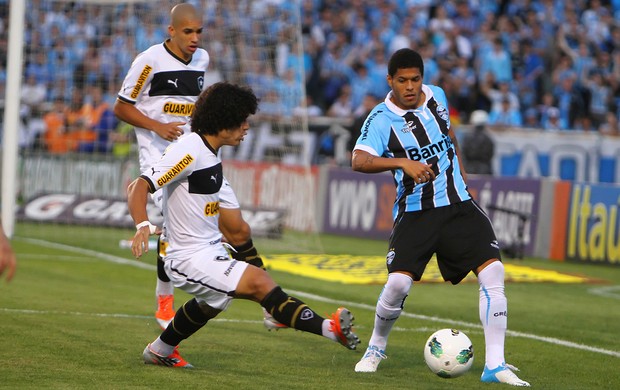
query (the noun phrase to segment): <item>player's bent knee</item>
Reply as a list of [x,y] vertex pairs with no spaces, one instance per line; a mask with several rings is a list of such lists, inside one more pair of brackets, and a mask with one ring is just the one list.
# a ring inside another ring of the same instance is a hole
[[412,285],[413,281],[411,277],[402,273],[390,273],[387,281],[379,299],[380,299],[381,303],[387,307],[402,307]]
[[391,273],[388,277],[386,284],[386,290],[389,290],[393,295],[403,296],[408,294],[413,282],[412,278],[406,274],[400,273]]
[[264,299],[266,295],[278,286],[265,270],[251,265],[249,265],[243,275],[235,291],[235,297],[251,299],[255,301],[260,302]]

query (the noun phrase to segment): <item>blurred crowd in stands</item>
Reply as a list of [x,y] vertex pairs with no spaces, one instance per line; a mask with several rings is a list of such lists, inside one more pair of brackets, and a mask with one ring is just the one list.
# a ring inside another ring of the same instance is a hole
[[[303,114],[349,119],[354,134],[369,110],[387,94],[386,72],[388,56],[399,48],[410,47],[419,51],[425,59],[424,83],[440,85],[448,95],[452,125],[468,124],[473,110],[486,110],[490,127],[590,131],[617,135],[620,112],[620,0],[447,0],[245,0],[233,1],[191,1],[205,10],[204,46],[212,57],[207,83],[223,78],[254,85],[261,96],[260,115],[276,119]],[[117,121],[111,111],[120,83],[136,54],[167,37],[168,11],[177,1],[163,1],[104,6],[88,3],[42,0],[27,0],[21,118],[23,122],[20,144],[23,148],[40,148],[58,154],[72,151],[125,153],[132,129]],[[8,30],[8,0],[0,0],[0,97],[5,95]],[[291,7],[301,7],[301,38],[293,22],[298,11]],[[298,54],[297,38],[303,45],[303,56]],[[298,86],[305,84],[305,97]]]

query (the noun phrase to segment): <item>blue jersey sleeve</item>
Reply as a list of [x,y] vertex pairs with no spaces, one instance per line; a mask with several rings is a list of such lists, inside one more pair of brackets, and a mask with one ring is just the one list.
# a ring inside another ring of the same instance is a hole
[[387,149],[387,145],[391,124],[386,115],[387,109],[383,103],[380,104],[372,110],[364,122],[354,149],[358,149],[363,150],[375,156],[383,156]]

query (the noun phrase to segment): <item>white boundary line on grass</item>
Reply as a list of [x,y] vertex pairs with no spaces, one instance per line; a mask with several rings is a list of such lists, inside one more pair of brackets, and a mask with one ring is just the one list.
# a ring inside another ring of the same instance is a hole
[[617,286],[609,286],[597,287],[589,289],[588,292],[592,294],[610,298],[619,299],[620,299],[620,286],[616,285]]
[[[19,240],[39,245],[45,247],[65,250],[97,258],[117,264],[128,265],[139,268],[155,271],[157,266],[144,263],[137,260],[132,260],[95,251],[63,244],[49,242],[44,240],[20,237]],[[620,352],[586,345],[550,337],[539,336],[534,334],[508,330],[506,334],[509,336],[525,338],[562,346],[572,348],[593,352],[616,357],[620,357]],[[345,302],[301,291],[293,290],[288,290],[294,295],[305,298],[328,303],[332,303],[367,310],[374,312],[376,306],[353,302]],[[403,312],[400,316],[435,322],[444,324],[477,329],[483,328],[480,324],[454,320],[431,316]],[[115,315],[107,314],[93,314],[91,315],[104,316],[129,317],[142,318],[145,316],[135,316],[119,314]],[[67,314],[86,315],[83,313],[73,313],[71,312]],[[8,311],[13,309],[0,309],[4,311]],[[36,312],[32,311],[22,310],[22,312]]]

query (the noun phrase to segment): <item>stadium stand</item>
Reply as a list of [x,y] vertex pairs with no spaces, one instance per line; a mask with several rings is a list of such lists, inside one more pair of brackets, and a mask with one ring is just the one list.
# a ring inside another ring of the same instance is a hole
[[[620,115],[620,0],[596,0],[567,2],[559,0],[506,1],[362,0],[301,0],[304,58],[298,58],[277,43],[286,41],[286,17],[288,8],[299,3],[276,0],[247,1],[249,27],[254,16],[275,18],[267,34],[279,48],[276,73],[268,76],[258,68],[256,77],[267,83],[280,79],[264,99],[282,108],[275,115],[293,116],[300,96],[286,96],[286,79],[301,76],[290,72],[300,60],[304,63],[307,95],[321,113],[341,115],[348,99],[352,121],[365,95],[385,96],[385,63],[391,52],[406,45],[421,51],[426,59],[425,83],[439,83],[446,91],[451,105],[451,117],[458,123],[467,123],[470,113],[479,108],[491,113],[494,103],[502,101],[501,93],[518,97],[512,104],[527,125],[548,126],[548,112],[559,112],[559,124],[553,128],[599,131],[617,127],[617,119]],[[91,104],[93,86],[101,87],[103,102],[112,105],[122,78],[135,55],[149,45],[164,40],[167,8],[152,2],[128,4],[105,8],[105,12],[87,3],[41,0],[29,0],[25,29],[24,84],[30,91],[38,91],[40,97],[23,96],[24,137],[20,145],[24,149],[46,147],[38,138],[48,130],[41,127],[42,117],[60,102],[70,105],[73,89],[84,90],[84,105]],[[227,15],[216,0],[192,1],[204,7],[206,25],[205,46],[212,56],[213,71],[225,78],[230,65],[225,54],[218,51],[217,29],[226,26]],[[5,97],[8,1],[0,1],[0,96]],[[114,148],[91,145],[87,150],[109,152]],[[138,14],[158,15],[155,20],[144,21]],[[99,137],[107,140],[115,138],[106,136],[99,127]]]

